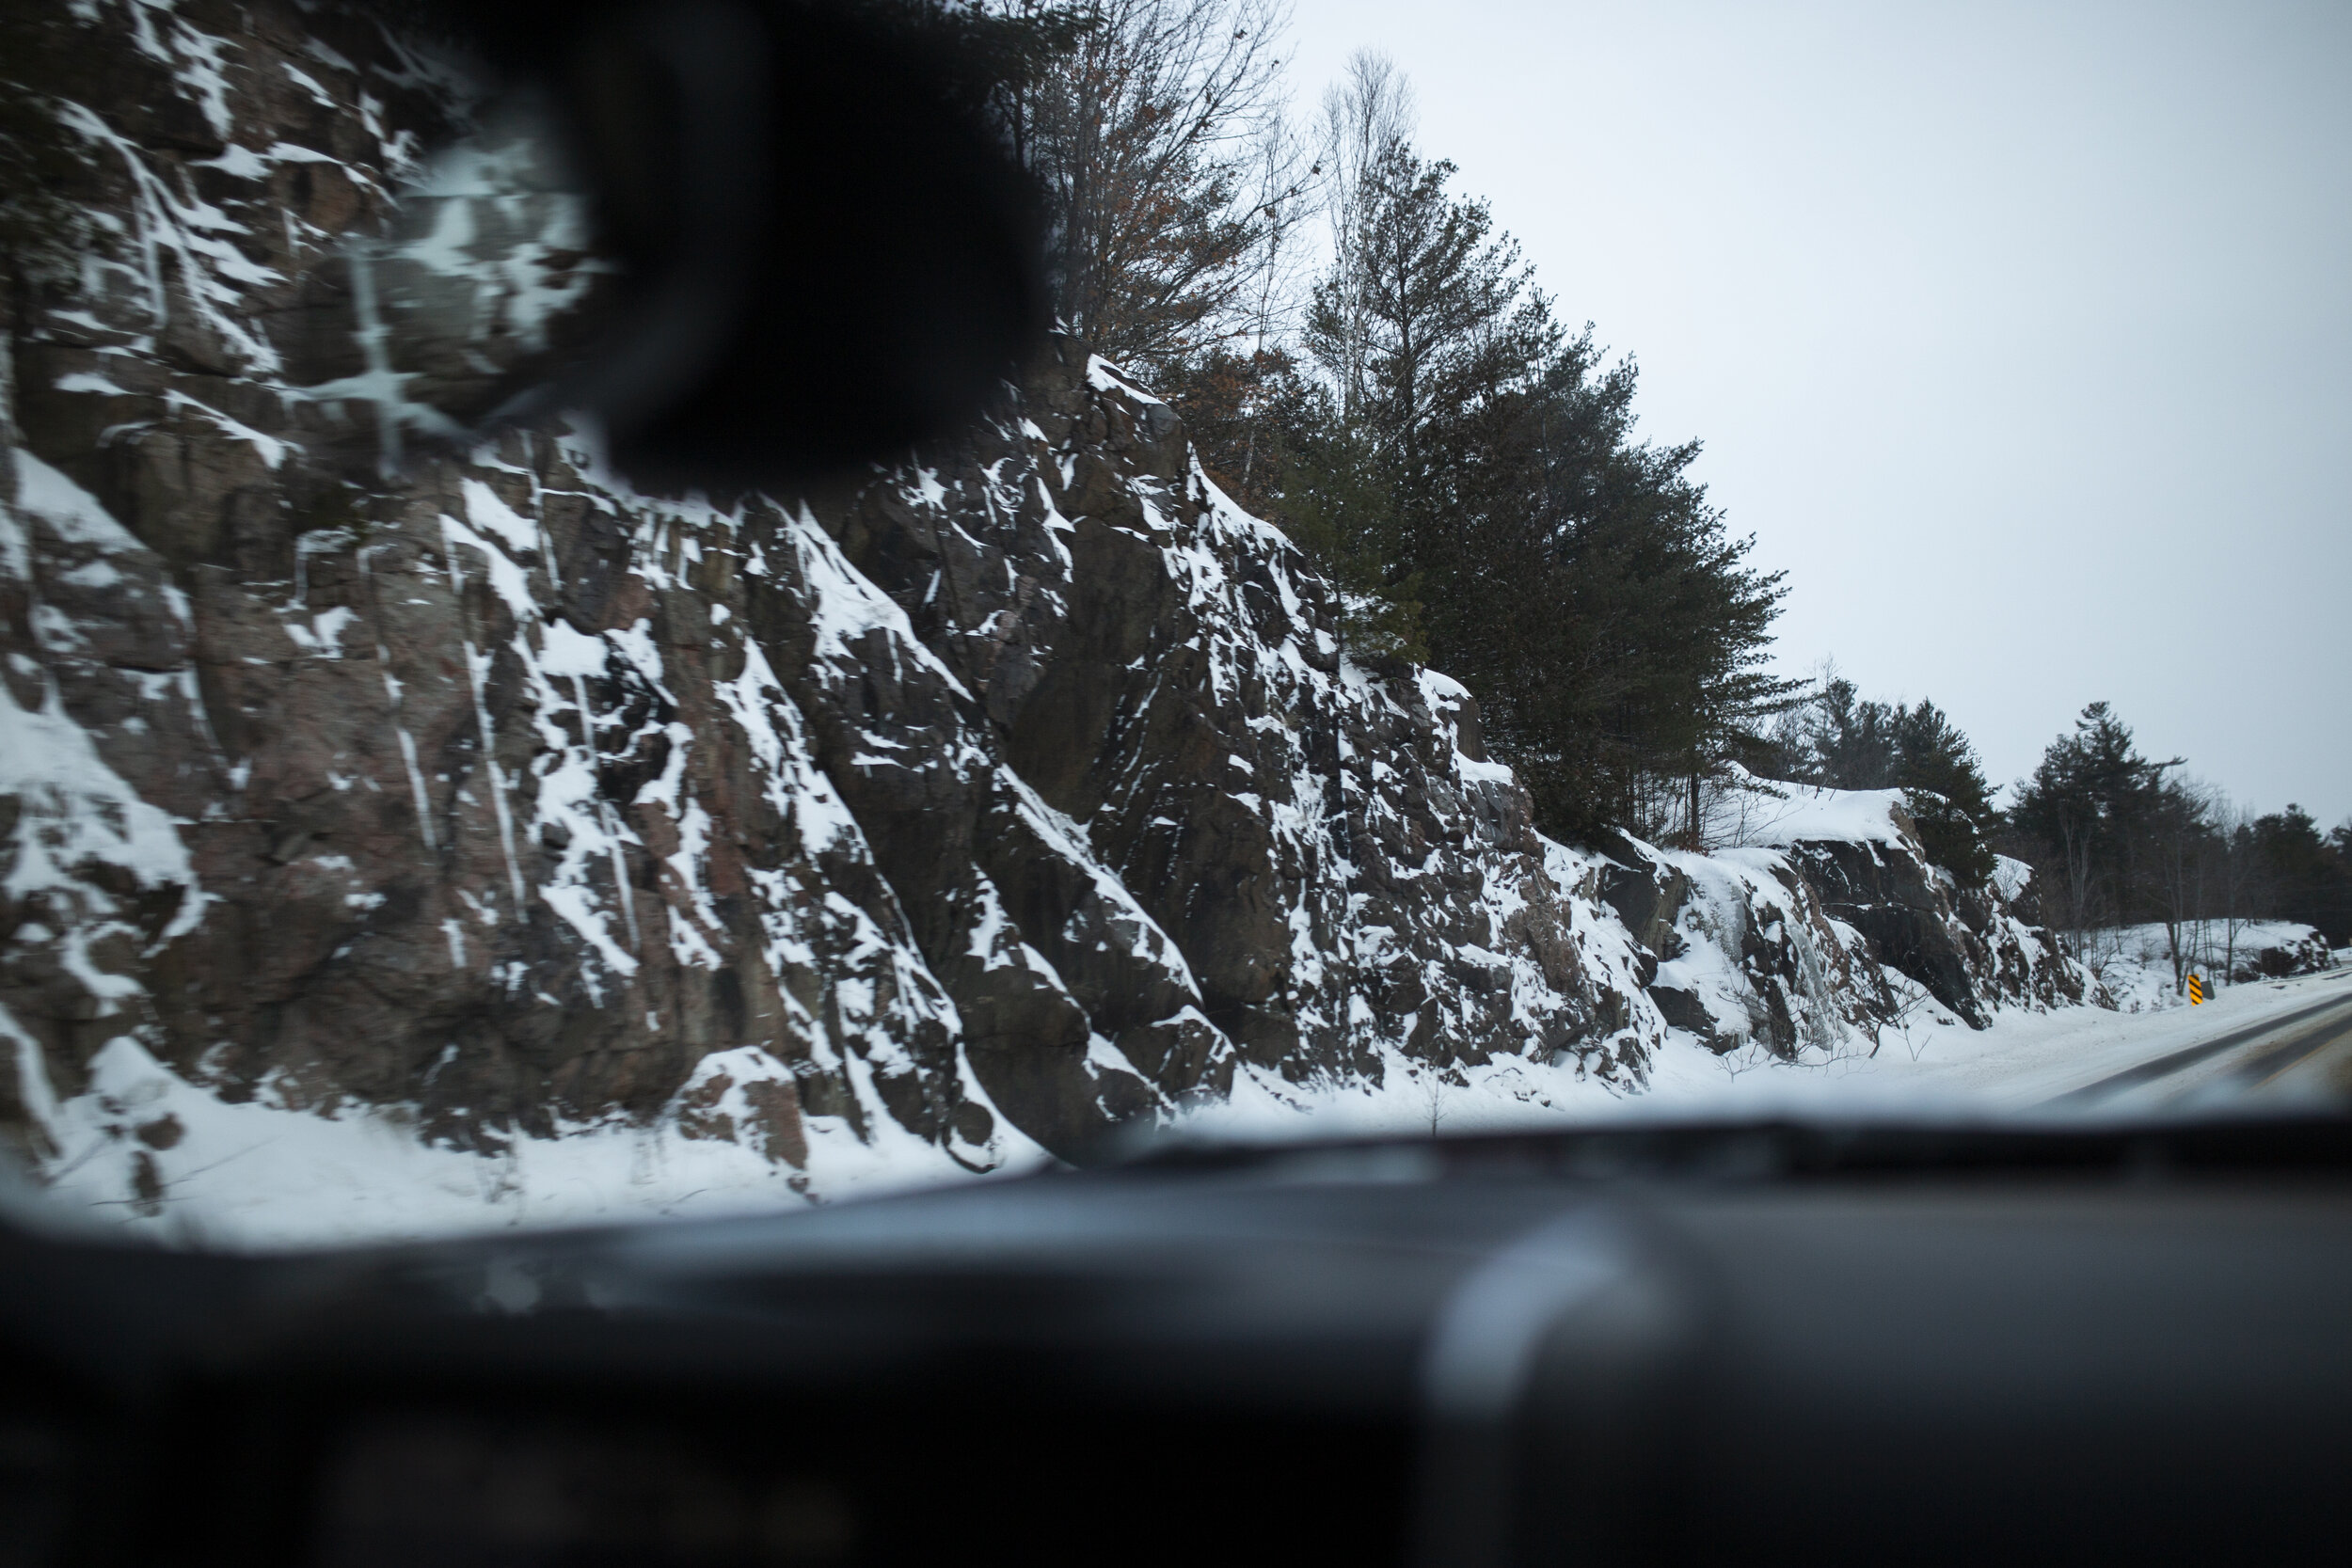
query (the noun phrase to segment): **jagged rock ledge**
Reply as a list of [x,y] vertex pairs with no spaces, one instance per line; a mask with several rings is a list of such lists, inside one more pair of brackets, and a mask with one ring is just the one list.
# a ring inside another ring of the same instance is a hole
[[[1471,1074],[1533,1106],[1636,1089],[1673,1031],[1794,1056],[1849,1048],[1909,1006],[1899,976],[1973,1023],[1990,1007],[2096,999],[2002,888],[1953,890],[1888,812],[1873,827],[1711,856],[1545,842],[1509,769],[1486,757],[1469,694],[1432,672],[1368,673],[1339,649],[1329,590],[1278,531],[1238,512],[1199,468],[1174,411],[1065,339],[981,431],[832,497],[666,500],[634,494],[558,426],[378,475],[353,459],[451,364],[364,328],[342,242],[385,226],[419,148],[464,119],[464,84],[421,55],[329,8],[96,6],[89,42],[139,63],[147,89],[66,112],[87,154],[71,197],[87,220],[84,266],[21,276],[0,320],[0,1019],[15,1070],[0,1075],[0,1128],[54,1183],[140,1221],[236,1227],[223,1169],[251,1208],[325,1194],[315,1224],[394,1227],[707,1201],[784,1201],[1092,1149],[1110,1128],[1237,1092],[1279,1100],[1394,1077]],[[464,220],[488,315],[519,324],[512,215],[485,196]]]

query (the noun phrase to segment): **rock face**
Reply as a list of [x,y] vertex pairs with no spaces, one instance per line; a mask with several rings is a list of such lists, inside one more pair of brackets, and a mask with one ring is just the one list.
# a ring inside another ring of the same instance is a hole
[[[0,308],[0,1018],[15,1070],[0,1073],[0,1130],[51,1171],[73,1163],[64,1129],[115,1141],[135,1207],[168,1188],[183,1148],[126,1083],[318,1115],[388,1107],[428,1144],[479,1151],[612,1124],[741,1146],[794,1185],[824,1191],[829,1164],[894,1140],[946,1169],[985,1170],[1035,1147],[1078,1159],[1112,1126],[1255,1082],[1270,1091],[1515,1059],[1629,1089],[1673,1027],[1796,1054],[1892,1017],[1889,965],[1975,1022],[1993,1002],[2079,999],[2077,973],[2034,951],[1996,890],[1955,902],[1917,857],[1836,843],[1730,859],[1547,844],[1510,770],[1486,758],[1468,693],[1430,672],[1367,673],[1341,655],[1329,591],[1279,532],[1237,512],[1200,470],[1173,411],[1065,340],[970,437],[826,497],[663,499],[633,494],[561,422],[458,456],[418,456],[416,439],[489,362],[403,342],[345,240],[405,223],[392,196],[466,109],[463,83],[368,24],[284,0],[163,8],[123,0],[72,24],[127,63],[115,96],[61,110],[81,227],[72,265],[21,259]],[[485,355],[527,358],[550,309],[590,285],[556,213],[443,180],[432,224]]]
[[2040,926],[2028,867],[2005,858],[1986,886],[1967,890],[1928,861],[1898,792],[1819,792],[1812,809],[1752,834],[1753,843],[1706,855],[1663,851],[1617,835],[1589,882],[1640,948],[1639,965],[1650,998],[1669,1026],[1692,1034],[1721,1053],[1753,1040],[1789,1061],[1899,1025],[1925,1007],[1941,1008],[1975,1028],[1986,1027],[1994,1009],[2113,1004],[2087,970],[2061,956],[2056,939]]
[[2326,972],[2335,966],[2335,956],[2325,936],[2313,928],[2306,927],[2280,932],[2267,931],[2233,954],[2229,977],[2233,983],[2244,983]]
[[[1915,845],[1845,841],[1795,843],[1788,851],[1801,878],[1814,889],[1828,915],[1860,932],[1874,961],[1909,978],[1974,1028],[1987,1025],[1989,1009],[2003,1003],[2031,1006],[2080,1005],[2091,996],[2091,982],[2080,970],[2054,962],[2056,942],[2035,924],[2039,912],[2022,864],[2013,861],[1984,889],[1961,890],[1947,874],[1930,864]],[[2003,882],[2019,889],[2014,898],[2002,896]],[[1906,816],[1899,819],[1906,835],[1911,828]]]
[[412,417],[440,368],[377,352],[337,236],[386,224],[389,194],[460,105],[459,88],[382,37],[294,7],[102,9],[90,41],[141,60],[152,93],[72,108],[89,263],[18,290],[4,416],[15,477],[5,562],[12,855],[0,991],[20,1052],[9,1120],[38,1147],[46,1106],[83,1091],[90,1060],[120,1037],[212,1092],[306,1108],[404,1104],[428,1138],[486,1144],[617,1116],[718,1124],[697,1108],[733,1093],[725,1132],[800,1163],[810,1117],[865,1135],[882,1117],[975,1168],[1027,1137],[1073,1156],[1117,1120],[1228,1088],[1237,1069],[1294,1079],[1378,1071],[1387,1052],[1447,1060],[1565,1053],[1603,1077],[1638,1074],[1647,1039],[1620,999],[1622,949],[1577,928],[1508,770],[1484,760],[1469,697],[1435,674],[1374,680],[1338,657],[1327,591],[1277,532],[1235,512],[1199,472],[1173,412],[1065,341],[987,430],[819,501],[660,501],[630,494],[560,428],[355,477],[353,452]]

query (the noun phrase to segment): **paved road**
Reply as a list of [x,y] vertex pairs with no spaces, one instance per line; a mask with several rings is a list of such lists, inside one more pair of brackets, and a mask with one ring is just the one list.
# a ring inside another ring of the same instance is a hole
[[2352,1099],[2352,994],[2338,993],[2294,1011],[2139,1064],[2045,1101],[2052,1108],[2081,1108],[2125,1100],[2142,1103],[2260,1099]]

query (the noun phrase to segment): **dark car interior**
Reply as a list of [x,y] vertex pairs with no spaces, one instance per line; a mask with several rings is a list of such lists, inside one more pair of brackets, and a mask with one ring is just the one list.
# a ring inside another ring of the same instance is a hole
[[1780,1123],[1155,1154],[1125,1164],[771,1220],[722,1221],[269,1259],[170,1254],[15,1228],[7,1239],[4,1534],[8,1562],[859,1563],[1060,1560],[1429,1562],[2325,1560],[2344,1529],[2352,1378],[2341,1334],[2352,1289],[2351,1141],[2333,1119],[2029,1131]]

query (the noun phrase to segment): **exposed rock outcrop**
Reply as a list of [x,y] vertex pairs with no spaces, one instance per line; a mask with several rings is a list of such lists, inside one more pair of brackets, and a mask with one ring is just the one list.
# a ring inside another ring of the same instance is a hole
[[529,1140],[632,1129],[632,1172],[724,1144],[785,1184],[821,1194],[880,1156],[977,1171],[1041,1148],[1079,1159],[1109,1127],[1252,1083],[1267,1093],[1509,1060],[1630,1089],[1672,1028],[1793,1055],[1862,1037],[1897,1010],[1890,968],[1960,1013],[2083,994],[1994,890],[1956,899],[1909,845],[1806,842],[1715,857],[1546,842],[1511,771],[1486,757],[1469,694],[1430,672],[1366,673],[1341,655],[1330,592],[1278,531],[1237,512],[1200,469],[1172,410],[1064,340],[972,436],[826,497],[661,499],[632,493],[561,422],[462,455],[419,456],[417,439],[487,371],[544,347],[552,309],[594,285],[555,211],[449,177],[433,188],[433,264],[459,281],[481,359],[393,329],[347,241],[387,230],[422,147],[466,119],[464,81],[367,23],[289,0],[109,1],[72,24],[128,63],[111,97],[61,106],[80,255],[64,268],[21,260],[0,307],[0,1130],[50,1173],[104,1166],[140,1213],[219,1156],[169,1104],[389,1117],[427,1147],[518,1158]]
[[[372,337],[340,236],[381,227],[420,145],[463,111],[462,84],[359,24],[278,6],[100,8],[90,42],[144,57],[154,93],[64,112],[88,153],[76,189],[89,264],[19,291],[1,436],[13,451],[6,616],[14,847],[0,991],[20,1053],[8,1119],[39,1148],[47,1107],[85,1091],[92,1060],[121,1039],[216,1095],[310,1109],[401,1104],[427,1137],[483,1147],[621,1116],[715,1130],[706,1103],[734,1094],[724,1130],[800,1164],[812,1118],[864,1140],[882,1117],[972,1168],[1031,1138],[1071,1156],[1120,1119],[1228,1088],[1237,1069],[1292,1079],[1379,1072],[1390,1053],[1450,1061],[1524,1053],[1630,1081],[1660,1025],[1622,1005],[1621,955],[1549,879],[1522,791],[1482,753],[1470,698],[1435,674],[1374,680],[1338,657],[1327,591],[1277,532],[1237,513],[1199,472],[1173,412],[1065,341],[986,431],[829,499],[659,500],[629,493],[563,429],[516,434],[462,459],[408,457],[395,477],[355,476],[456,372]],[[438,199],[453,233],[513,238],[495,196]]]
[[1995,1008],[2108,1004],[2096,980],[2035,923],[2039,909],[2026,866],[2005,859],[1987,885],[1967,890],[1928,861],[1898,792],[1815,792],[1805,803],[1752,831],[1749,845],[1706,855],[1663,851],[1614,835],[1592,885],[1645,952],[1639,962],[1649,995],[1666,1022],[1723,1051],[1754,1039],[1788,1059],[1874,1033],[1928,1002],[1981,1029]]
[[2283,932],[2266,931],[2232,952],[2226,961],[2232,983],[2244,983],[2322,973],[2335,967],[2335,955],[2325,936],[2314,928],[2304,927]]

